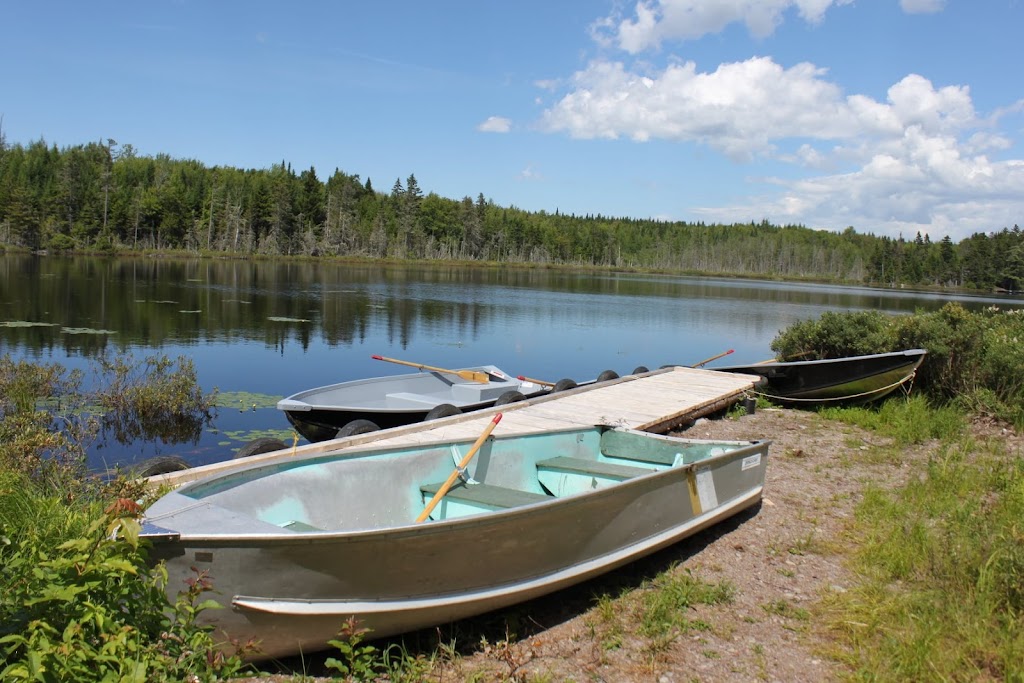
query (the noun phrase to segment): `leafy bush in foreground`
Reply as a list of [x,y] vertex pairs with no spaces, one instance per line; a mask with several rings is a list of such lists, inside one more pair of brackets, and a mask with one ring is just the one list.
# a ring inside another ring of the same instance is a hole
[[22,475],[0,471],[0,680],[65,681],[107,680],[116,681],[185,680],[201,681],[214,680],[218,674],[232,674],[242,668],[240,659],[219,653],[208,629],[195,624],[201,611],[218,606],[211,601],[196,604],[209,585],[200,577],[170,606],[165,593],[166,575],[162,567],[150,568],[139,542],[138,505],[123,498],[98,515],[94,505],[84,509],[70,509],[52,496],[40,495]]
[[[123,478],[107,484],[87,475],[84,453],[101,424],[142,425],[140,433],[149,433],[147,424],[186,422],[206,413],[212,402],[199,392],[190,360],[180,359],[177,366],[161,356],[138,364],[125,357],[99,364],[108,388],[90,392],[82,391],[82,374],[54,365],[13,362],[8,355],[0,358],[0,681],[207,681],[238,672],[242,660],[219,652],[208,629],[196,623],[199,615],[216,604],[199,598],[211,587],[201,575],[172,604],[165,593],[167,577],[162,567],[150,567],[138,537],[138,505],[130,498],[117,499],[114,491],[134,490]],[[98,406],[107,413],[94,418]]]

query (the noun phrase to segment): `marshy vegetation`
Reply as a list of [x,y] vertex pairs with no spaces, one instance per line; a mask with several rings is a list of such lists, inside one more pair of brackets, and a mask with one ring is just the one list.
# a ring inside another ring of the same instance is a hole
[[[856,679],[1019,680],[1024,674],[1024,464],[1017,451],[1024,422],[1024,314],[991,308],[973,314],[952,303],[937,312],[895,317],[867,312],[829,313],[786,329],[772,344],[779,356],[826,357],[921,347],[929,351],[909,397],[898,395],[878,406],[830,408],[822,412],[828,419],[849,422],[889,438],[863,456],[916,468],[902,489],[867,488],[845,532],[842,549],[808,547],[805,552],[840,552],[858,579],[848,591],[830,594],[809,612],[781,602],[763,608],[829,634],[834,646],[829,654]],[[200,393],[188,359],[108,360],[101,364],[106,390],[83,392],[81,375],[56,366],[16,362],[3,358],[0,369],[0,680],[214,680],[242,673],[240,657],[216,653],[212,635],[195,621],[202,610],[217,608],[208,598],[209,581],[201,575],[173,604],[164,596],[162,570],[146,565],[144,548],[136,543],[137,500],[146,505],[146,492],[126,478],[97,479],[84,472],[84,447],[103,419],[156,421],[203,418],[213,399]],[[667,572],[626,595],[596,597],[587,620],[594,637],[609,648],[627,632],[646,638],[651,648],[664,648],[683,634],[715,626],[687,615],[692,604],[728,606],[739,585],[706,582],[694,575]],[[453,642],[426,653],[373,643],[355,624],[342,625],[327,672],[364,679],[419,680],[460,655]],[[505,639],[476,646],[501,665],[498,680],[527,680],[509,633]],[[998,438],[980,437],[972,427],[980,418],[1006,425]],[[928,462],[905,465],[905,449],[931,443]]]

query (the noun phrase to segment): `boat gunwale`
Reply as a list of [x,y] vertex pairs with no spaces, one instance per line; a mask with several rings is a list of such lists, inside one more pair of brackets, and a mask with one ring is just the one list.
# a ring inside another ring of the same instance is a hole
[[[904,365],[911,365],[921,362],[927,354],[927,349],[909,349],[902,351],[824,359],[797,361],[775,361],[751,364],[710,367],[705,369],[719,371],[728,371],[741,374],[743,370],[755,370],[752,374],[757,374],[756,369],[768,369],[780,367],[809,366],[824,364],[836,364],[842,362],[865,361],[883,358],[894,358],[905,355],[908,359]],[[903,366],[897,365],[893,369]],[[869,376],[877,373],[870,373]]]

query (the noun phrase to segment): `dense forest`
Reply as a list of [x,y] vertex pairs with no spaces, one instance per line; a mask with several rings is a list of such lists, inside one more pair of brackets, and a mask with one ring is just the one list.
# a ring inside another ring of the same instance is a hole
[[208,167],[197,161],[139,155],[131,145],[109,140],[61,148],[41,140],[26,145],[8,144],[0,128],[0,244],[36,250],[181,250],[210,253],[458,260],[598,266],[770,277],[803,278],[882,285],[938,286],[1017,290],[1024,289],[1024,237],[1018,227],[978,226],[983,230],[955,245],[948,237],[937,243],[919,234],[908,240],[859,234],[851,227],[832,232],[795,225],[775,226],[766,221],[727,225],[526,211],[497,205],[483,196],[450,199],[422,191],[413,174],[395,181],[388,191],[376,191],[370,180],[338,170],[322,181],[314,168],[297,172],[285,161],[266,170]]

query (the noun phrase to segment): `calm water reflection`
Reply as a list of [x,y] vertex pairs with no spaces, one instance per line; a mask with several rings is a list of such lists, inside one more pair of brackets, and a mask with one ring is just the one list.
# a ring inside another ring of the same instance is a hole
[[[653,368],[669,363],[693,363],[734,347],[729,363],[755,362],[772,356],[768,345],[778,332],[793,323],[832,310],[872,309],[896,313],[937,309],[951,299],[970,307],[1024,307],[1023,300],[1003,297],[944,296],[906,291],[721,279],[494,268],[397,266],[169,259],[114,259],[7,256],[0,259],[0,354],[85,368],[96,354],[127,351],[140,358],[153,353],[191,356],[204,389],[267,395],[252,401],[261,406],[302,389],[349,379],[408,371],[402,367],[371,360],[372,353],[445,367],[493,363],[510,373],[548,379],[589,379],[609,368],[625,375],[640,364]],[[239,412],[237,405],[251,406],[248,396],[238,399],[233,392],[227,407],[219,411],[214,427],[190,444],[108,444],[92,452],[93,463],[130,462],[157,454],[181,454],[197,464],[223,459],[260,429],[288,430],[286,420],[272,406]]]

